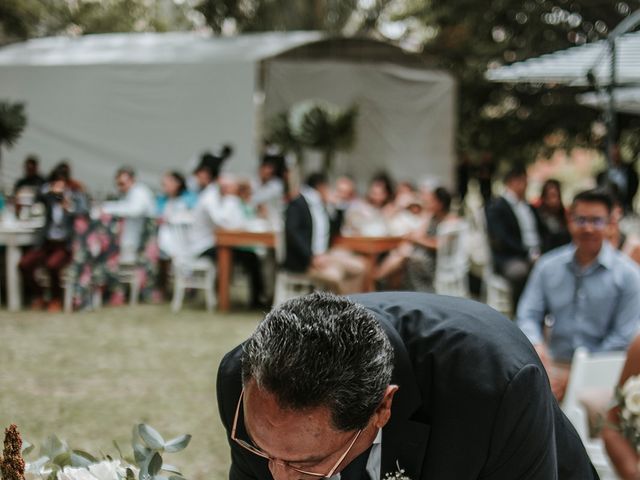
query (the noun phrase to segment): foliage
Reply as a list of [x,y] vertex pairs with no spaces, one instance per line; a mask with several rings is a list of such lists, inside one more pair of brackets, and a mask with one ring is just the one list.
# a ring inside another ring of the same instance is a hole
[[354,142],[356,133],[355,129],[358,110],[355,105],[343,109],[327,102],[316,100],[307,100],[293,105],[288,112],[282,112],[272,120],[270,130],[267,136],[267,142],[276,143],[287,149],[295,151],[300,156],[301,151],[306,148],[322,151],[325,156],[324,171],[331,172],[333,155],[339,150],[345,150],[351,148]]
[[[96,471],[99,464],[98,470],[107,471],[109,480],[134,480],[137,472],[137,480],[185,480],[175,466],[164,463],[162,455],[166,453],[176,453],[186,448],[191,439],[191,435],[183,435],[167,441],[153,428],[145,424],[139,424],[134,427],[132,441],[133,459],[123,457],[118,444],[114,444],[120,455],[120,460],[113,460],[110,456],[106,456],[102,461],[85,451],[70,448],[67,443],[61,440],[55,435],[50,436],[41,446],[38,459],[28,465],[27,472],[34,478],[45,478],[49,480],[70,480],[87,478],[105,480]],[[33,450],[33,446],[27,446],[22,453],[26,456]]]
[[0,101],[0,146],[5,145],[11,147],[17,142],[27,124],[27,120],[24,110],[24,104],[20,103],[12,103],[5,101]]
[[[577,144],[595,146],[601,145],[603,139],[592,135],[592,124],[601,117],[598,111],[577,105],[575,96],[578,90],[555,85],[506,85],[487,82],[483,76],[487,68],[517,61],[602,38],[634,9],[640,7],[639,0],[574,2],[567,0],[494,0],[490,3],[471,0],[411,0],[397,17],[405,21],[418,20],[416,30],[426,31],[430,37],[425,43],[424,52],[433,58],[437,65],[454,73],[460,82],[458,148],[469,153],[491,152],[497,159],[512,161],[533,160],[542,147],[571,146]],[[621,127],[630,128],[630,117],[621,116]]]

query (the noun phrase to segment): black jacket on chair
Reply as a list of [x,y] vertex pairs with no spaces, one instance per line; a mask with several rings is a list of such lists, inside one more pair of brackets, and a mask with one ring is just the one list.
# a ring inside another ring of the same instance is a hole
[[[502,272],[503,267],[506,262],[515,258],[519,259],[528,260],[529,256],[528,250],[523,243],[522,234],[517,218],[509,202],[503,197],[498,197],[489,206],[486,211],[487,223],[487,231],[494,263],[494,266],[498,272]],[[543,226],[537,212],[533,206],[529,206],[534,217],[541,242],[542,238]]]
[[302,195],[299,195],[289,203],[285,212],[285,258],[283,266],[286,270],[293,272],[304,272],[309,268],[312,258],[312,244],[313,226],[311,212],[308,203]]
[[[382,430],[381,476],[397,471],[396,464],[405,470],[405,475],[412,480],[588,480],[599,479],[575,430],[561,411],[552,394],[545,371],[531,344],[513,323],[487,306],[464,299],[427,294],[394,292],[357,295],[350,298],[373,312],[390,339],[395,352],[392,382],[400,387],[392,402],[391,420]],[[224,356],[218,371],[217,394],[220,415],[229,436],[241,388],[241,345]],[[230,441],[232,462],[229,480],[272,480],[266,461]]]

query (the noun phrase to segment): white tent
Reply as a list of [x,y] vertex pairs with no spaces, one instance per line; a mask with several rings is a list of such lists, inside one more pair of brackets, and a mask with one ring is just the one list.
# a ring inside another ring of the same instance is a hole
[[[506,66],[491,69],[486,72],[486,76],[489,80],[500,82],[553,84],[554,83],[576,86],[589,86],[590,82],[588,78],[589,71],[593,74],[593,78],[598,85],[606,85],[610,83],[611,71],[611,59],[607,41],[603,40],[575,47],[519,62]],[[616,84],[620,86],[629,85],[638,85],[640,81],[640,31],[620,36],[616,41]]]
[[[630,88],[619,88],[614,90],[614,103],[616,111],[636,115],[640,115],[640,88]],[[591,107],[601,109],[606,109],[609,102],[609,95],[605,92],[588,92],[577,96],[578,103]]]
[[[453,152],[455,83],[448,74],[431,70],[417,62],[397,61],[405,55],[400,49],[372,41],[358,58],[341,58],[340,51],[331,48],[323,58],[310,58],[305,46],[326,45],[321,34],[314,32],[254,34],[221,39],[192,33],[90,35],[76,38],[45,38],[0,48],[0,99],[26,102],[29,126],[15,148],[5,153],[7,184],[19,175],[23,158],[30,153],[40,155],[45,172],[62,158],[70,159],[76,176],[99,196],[112,190],[112,175],[120,164],[133,165],[148,184],[157,186],[161,173],[170,168],[188,171],[202,151],[227,143],[233,144],[236,152],[227,167],[232,171],[254,174],[262,120],[301,99],[320,98],[344,105],[356,102],[361,108],[355,149],[338,161],[339,169],[360,177],[384,165],[401,179],[432,175],[450,182]],[[397,56],[388,55],[391,48]]]

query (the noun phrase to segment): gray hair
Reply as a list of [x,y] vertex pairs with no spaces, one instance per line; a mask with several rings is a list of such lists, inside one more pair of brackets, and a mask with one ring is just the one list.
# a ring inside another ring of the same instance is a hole
[[273,394],[281,407],[299,410],[324,406],[329,407],[334,428],[345,431],[364,428],[379,405],[390,382],[393,368],[393,350],[387,336],[373,314],[363,307],[345,298],[325,293],[315,293],[289,301],[273,309],[258,326],[244,346],[242,358],[243,384],[252,379],[262,388]]

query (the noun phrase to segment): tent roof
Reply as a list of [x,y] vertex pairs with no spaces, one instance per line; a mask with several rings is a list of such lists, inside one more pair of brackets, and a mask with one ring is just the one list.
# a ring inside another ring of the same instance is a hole
[[256,61],[275,56],[302,45],[324,39],[324,34],[317,32],[274,32],[227,37],[215,37],[194,32],[171,32],[167,33],[126,33],[89,35],[77,37],[47,37],[10,45],[0,49],[0,66],[17,65],[85,65],[108,64],[136,64],[215,63],[232,63]]
[[[501,67],[488,70],[485,75],[489,80],[499,82],[528,83],[557,83],[575,86],[589,86],[587,75],[592,70],[597,83],[601,85],[607,85],[610,81],[610,65],[611,61],[607,41],[602,40],[596,42],[563,50]],[[640,32],[634,32],[622,36],[617,39],[616,72],[616,84],[621,85],[640,84]]]
[[[640,115],[640,88],[628,87],[630,88],[619,88],[614,90],[614,99],[615,109],[620,112],[637,115]],[[605,109],[609,102],[609,95],[605,92],[588,92],[577,96],[577,99],[580,104],[599,109]]]

